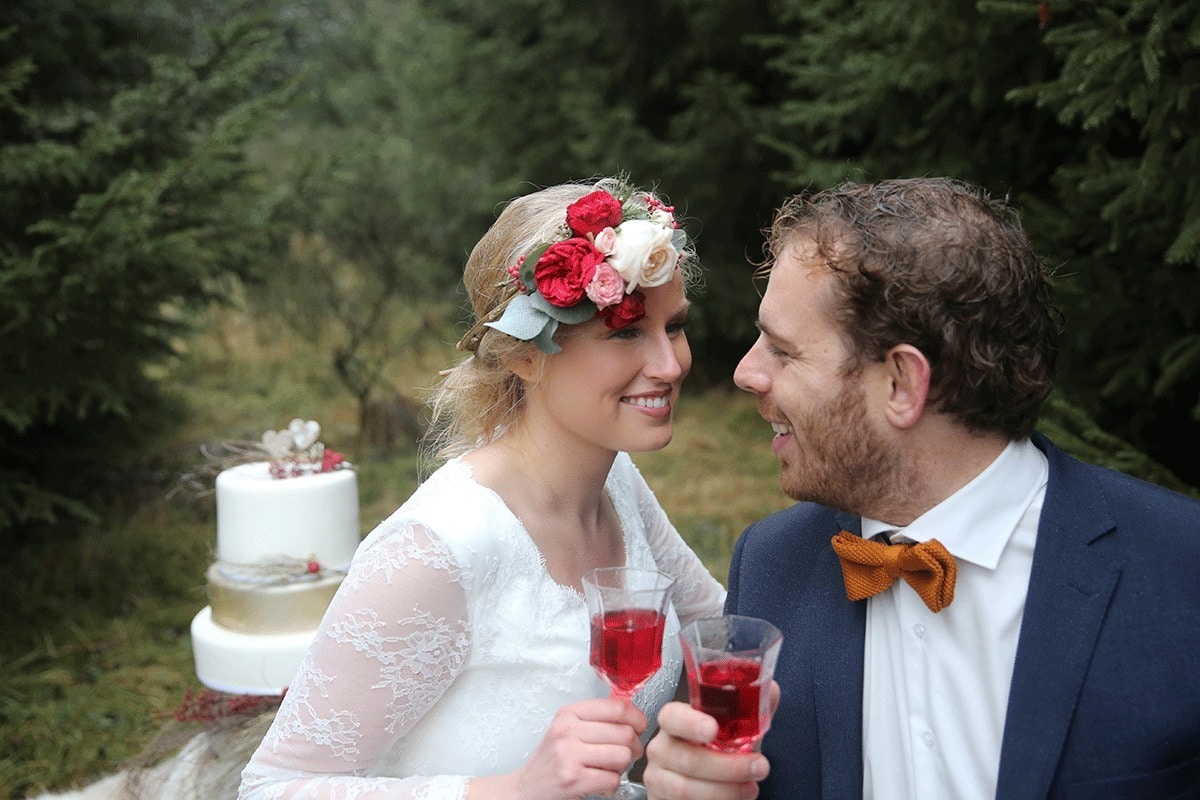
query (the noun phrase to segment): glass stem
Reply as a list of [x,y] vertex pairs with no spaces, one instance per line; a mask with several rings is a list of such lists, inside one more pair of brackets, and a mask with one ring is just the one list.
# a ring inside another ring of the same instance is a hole
[[[617,789],[612,796],[612,800],[647,800],[648,796],[645,787],[630,780],[630,772],[635,762],[630,762],[621,774],[620,781]],[[623,693],[613,688],[609,697],[633,706],[633,693]]]

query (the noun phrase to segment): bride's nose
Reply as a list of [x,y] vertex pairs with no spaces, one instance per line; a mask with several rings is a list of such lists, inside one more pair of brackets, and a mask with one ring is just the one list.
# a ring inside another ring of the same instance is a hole
[[673,383],[681,379],[690,370],[691,360],[690,349],[685,338],[681,335],[673,338],[664,331],[653,336],[647,355],[644,371],[647,376],[664,382]]

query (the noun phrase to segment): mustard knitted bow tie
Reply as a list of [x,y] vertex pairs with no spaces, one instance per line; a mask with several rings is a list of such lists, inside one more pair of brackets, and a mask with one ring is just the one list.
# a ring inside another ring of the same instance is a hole
[[884,544],[866,539],[843,530],[832,538],[833,549],[840,559],[848,598],[853,601],[873,596],[885,590],[901,577],[915,590],[930,610],[936,613],[948,606],[953,601],[956,570],[954,558],[942,544],[935,539],[915,544]]

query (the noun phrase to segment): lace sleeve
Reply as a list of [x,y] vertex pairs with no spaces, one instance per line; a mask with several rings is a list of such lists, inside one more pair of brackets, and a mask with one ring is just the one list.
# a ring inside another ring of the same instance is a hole
[[393,529],[377,531],[378,540],[360,552],[325,615],[316,638],[282,704],[274,723],[243,773],[239,800],[460,800],[465,796],[466,776],[373,777],[381,760],[439,699],[463,668],[469,646],[469,626],[466,597],[459,578],[459,568],[445,544],[424,527],[407,523]]
[[726,589],[714,578],[695,553],[679,534],[639,470],[633,465],[633,488],[639,512],[645,525],[646,537],[659,569],[677,578],[672,602],[683,626],[695,618],[722,615]]

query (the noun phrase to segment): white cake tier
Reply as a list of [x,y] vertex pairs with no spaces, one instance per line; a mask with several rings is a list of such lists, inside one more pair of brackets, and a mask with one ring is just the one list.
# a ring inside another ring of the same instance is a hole
[[279,635],[250,635],[233,632],[216,625],[212,620],[211,607],[205,607],[194,618],[191,625],[192,642],[197,676],[205,686],[218,691],[235,694],[280,695],[293,679],[315,635],[315,630]]
[[313,558],[323,567],[341,569],[348,565],[360,540],[358,491],[355,471],[346,469],[282,479],[271,478],[267,461],[240,465],[223,471],[216,478],[217,529],[218,560],[231,563],[252,564],[275,557]]

